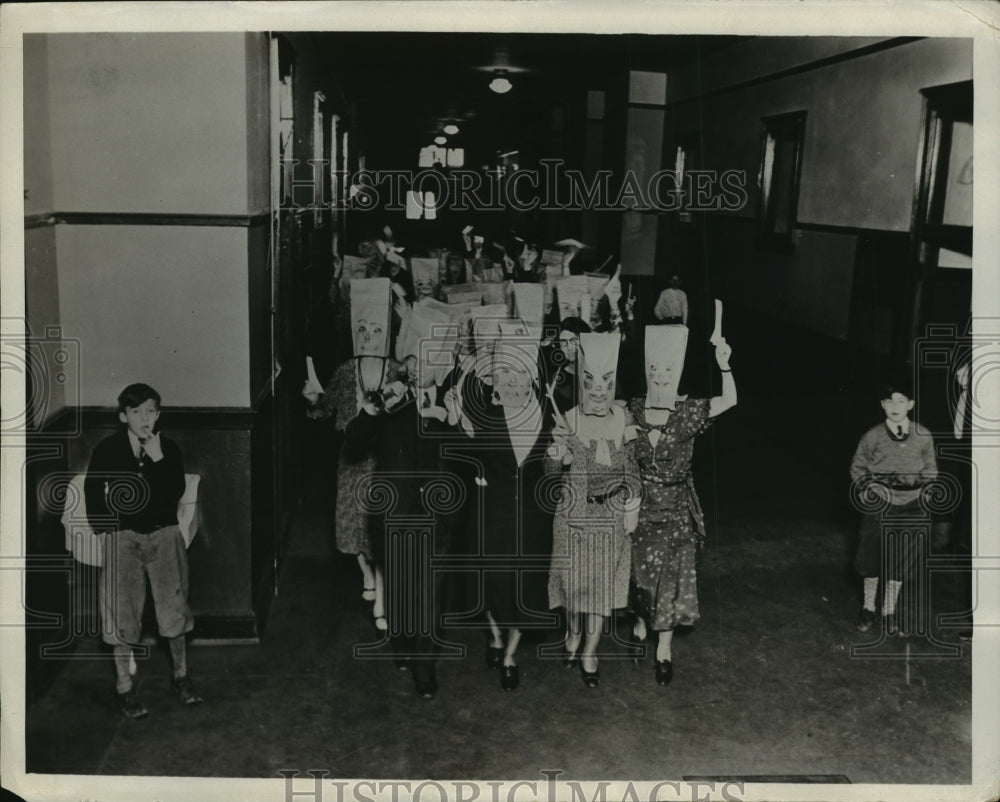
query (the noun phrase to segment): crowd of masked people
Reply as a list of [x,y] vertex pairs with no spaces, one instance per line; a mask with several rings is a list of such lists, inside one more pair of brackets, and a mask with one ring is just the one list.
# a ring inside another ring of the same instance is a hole
[[[673,630],[698,621],[696,554],[705,537],[705,525],[691,473],[694,442],[715,417],[737,403],[728,345],[717,328],[711,339],[722,391],[709,399],[679,393],[689,335],[686,306],[676,280],[660,300],[650,325],[636,323],[634,293],[620,265],[576,258],[585,248],[578,240],[563,240],[543,249],[512,234],[492,240],[467,226],[456,247],[412,249],[395,242],[389,228],[336,261],[330,290],[336,359],[329,380],[320,381],[310,358],[304,392],[309,416],[338,431],[335,524],[337,549],[357,558],[374,629],[393,651],[395,667],[411,673],[418,697],[433,698],[437,689],[436,662],[447,649],[452,626],[480,627],[486,633],[485,662],[506,692],[519,686],[518,649],[523,633],[565,627],[565,638],[551,654],[592,688],[599,686],[602,654],[653,655],[653,679],[663,687],[673,679]],[[620,642],[615,621],[625,621],[627,634]]]

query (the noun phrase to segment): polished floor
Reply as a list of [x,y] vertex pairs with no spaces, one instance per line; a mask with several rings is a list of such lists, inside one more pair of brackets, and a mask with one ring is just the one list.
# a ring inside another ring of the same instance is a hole
[[44,697],[29,706],[26,728],[27,770],[40,773],[245,777],[277,777],[280,770],[327,769],[333,778],[540,779],[542,770],[561,770],[563,779],[659,779],[699,776],[825,776],[831,781],[962,784],[971,778],[971,642],[960,641],[957,628],[944,628],[936,615],[962,610],[963,580],[957,572],[934,573],[925,609],[933,614],[928,632],[884,640],[854,630],[861,589],[848,568],[857,517],[846,502],[846,462],[862,428],[830,432],[811,444],[786,428],[763,425],[774,404],[747,400],[709,429],[696,454],[696,479],[711,534],[700,558],[701,622],[674,641],[675,679],[666,689],[655,685],[652,662],[603,659],[599,689],[586,689],[577,674],[539,655],[539,646],[560,640],[556,630],[522,646],[520,689],[502,693],[497,675],[484,668],[482,630],[458,629],[447,636],[468,649],[466,658],[440,661],[440,690],[432,702],[416,698],[412,680],[386,660],[355,660],[351,646],[375,639],[355,562],[333,548],[322,477],[318,477],[294,529],[268,625],[260,646],[192,647],[188,662],[206,703],[185,709],[170,696],[166,650],[157,647],[140,668],[140,691],[151,715],[142,721],[125,720],[114,705],[112,667],[106,660],[69,661]]

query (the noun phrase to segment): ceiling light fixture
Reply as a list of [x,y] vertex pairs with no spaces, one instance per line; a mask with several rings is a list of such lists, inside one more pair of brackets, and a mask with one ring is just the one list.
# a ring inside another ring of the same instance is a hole
[[489,87],[494,93],[501,94],[506,94],[512,87],[512,83],[506,78],[507,70],[499,69],[494,72],[496,77],[490,82]]
[[445,134],[451,136],[455,135],[459,133],[459,129],[457,125],[451,123],[444,126],[443,130]]
[[445,136],[438,136],[434,139],[434,143],[440,146],[446,145],[447,139]]

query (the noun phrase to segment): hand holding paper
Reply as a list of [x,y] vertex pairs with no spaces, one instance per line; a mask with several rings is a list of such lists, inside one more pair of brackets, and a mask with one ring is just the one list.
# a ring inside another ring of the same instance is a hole
[[717,363],[720,369],[724,371],[730,370],[729,361],[731,357],[732,350],[724,338],[720,338],[715,344],[715,354]]
[[323,394],[323,388],[316,375],[312,358],[308,355],[306,358],[307,378],[302,389],[302,395],[310,405],[314,405],[318,400],[319,395]]
[[314,405],[318,402],[320,391],[310,384],[311,383],[307,380],[304,384],[302,391],[302,395],[310,405]]
[[722,337],[722,303],[720,299],[715,299],[715,325],[714,330],[710,338],[710,342],[714,345],[718,346],[719,343],[724,341]]
[[554,390],[556,381],[554,378],[551,382],[546,383],[546,395],[552,406],[553,414],[556,425],[561,428],[568,431],[568,428],[564,418],[560,412],[554,396]]

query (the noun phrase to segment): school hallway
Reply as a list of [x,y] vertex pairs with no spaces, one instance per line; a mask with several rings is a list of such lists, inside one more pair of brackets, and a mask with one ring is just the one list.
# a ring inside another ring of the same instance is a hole
[[[855,631],[861,585],[849,572],[857,519],[846,500],[846,465],[863,421],[875,418],[870,401],[836,398],[839,425],[806,444],[788,416],[811,416],[816,406],[792,404],[780,411],[766,395],[749,393],[700,440],[694,473],[710,533],[698,567],[702,621],[673,642],[674,679],[666,689],[655,685],[651,657],[638,667],[626,659],[601,659],[601,687],[590,690],[557,659],[540,659],[537,640],[521,642],[521,686],[512,693],[501,692],[497,674],[484,668],[482,630],[460,629],[446,635],[467,648],[466,658],[438,661],[438,695],[430,702],[417,698],[410,675],[396,671],[391,662],[354,659],[351,646],[375,639],[355,560],[335,551],[329,513],[331,477],[314,474],[304,508],[297,517],[266,630],[257,646],[196,646],[189,651],[191,673],[206,702],[185,709],[170,694],[166,649],[158,645],[141,669],[139,691],[151,714],[139,722],[123,718],[115,702],[110,661],[67,661],[47,694],[26,709],[27,771],[66,774],[276,778],[280,771],[328,770],[328,778],[543,779],[542,771],[561,771],[560,780],[613,778],[654,781],[708,776],[798,782],[966,784],[971,778],[971,641],[959,641],[957,628],[932,627],[931,638],[895,637],[852,657],[852,648],[878,639]],[[930,605],[934,614],[960,611],[961,582],[956,572],[934,573]],[[553,629],[543,641],[556,644],[561,634]]]

